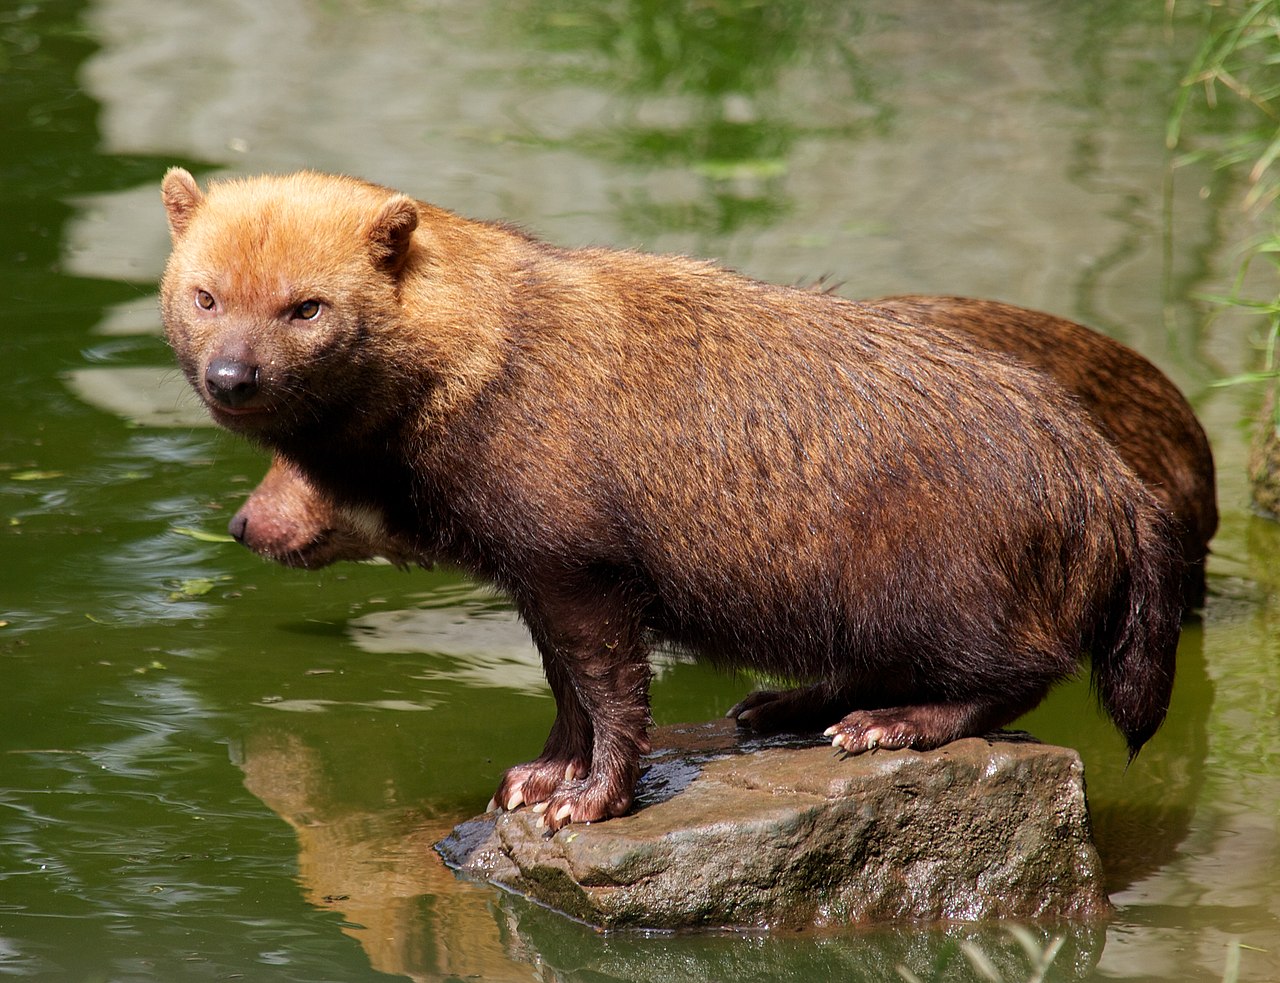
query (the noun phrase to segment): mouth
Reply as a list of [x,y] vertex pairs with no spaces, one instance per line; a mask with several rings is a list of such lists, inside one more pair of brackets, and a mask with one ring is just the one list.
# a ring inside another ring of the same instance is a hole
[[258,428],[265,424],[274,414],[269,406],[263,405],[241,406],[230,406],[209,399],[206,404],[214,423],[233,429]]
[[217,415],[222,415],[234,417],[245,417],[268,414],[269,410],[264,406],[249,406],[233,407],[211,402],[209,405],[211,410]]

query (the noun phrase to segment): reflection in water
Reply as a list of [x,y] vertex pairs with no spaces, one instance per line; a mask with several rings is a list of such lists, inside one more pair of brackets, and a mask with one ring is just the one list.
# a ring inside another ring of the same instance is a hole
[[[772,224],[794,209],[785,179],[797,144],[804,139],[854,138],[889,117],[888,104],[876,101],[874,80],[855,53],[863,15],[850,5],[826,0],[786,0],[772,3],[641,0],[597,6],[558,1],[518,5],[515,24],[521,38],[568,59],[538,68],[542,80],[596,87],[611,94],[609,105],[558,143],[628,166],[641,165],[656,178],[620,198],[617,208],[625,228],[644,239],[678,230],[722,234]],[[821,95],[820,111],[800,113],[792,100],[797,92]]]
[[173,427],[212,426],[207,411],[181,374],[170,368],[148,367],[97,367],[74,370],[66,374],[66,381],[72,392],[87,404],[117,415],[138,425],[153,427]]
[[340,911],[344,917],[343,931],[361,943],[375,969],[416,979],[461,978],[502,979],[513,970],[493,916],[493,893],[483,887],[458,884],[432,847],[451,829],[459,817],[433,816],[413,807],[374,812],[342,811],[324,797],[325,777],[318,755],[291,734],[264,729],[252,735],[237,749],[246,787],[288,823],[298,836],[298,875],[307,898],[318,907]]
[[[415,677],[425,681],[444,680],[482,687],[499,687],[542,696],[549,695],[541,660],[527,629],[508,605],[490,590],[469,585],[459,590],[434,591],[427,603],[404,609],[372,612],[347,622],[347,631],[353,644],[362,651],[376,654],[411,653],[447,657],[428,661]],[[660,679],[664,669],[674,661],[685,661],[680,656],[658,652],[651,659],[655,677]]]
[[428,664],[419,678],[426,680],[448,678],[483,687],[499,686],[537,695],[549,695],[539,656],[526,629],[511,610],[493,606],[492,594],[471,590],[467,596],[451,597],[445,605],[372,612],[348,623],[347,629],[354,645],[367,653],[398,653],[417,652],[447,655],[448,659]]

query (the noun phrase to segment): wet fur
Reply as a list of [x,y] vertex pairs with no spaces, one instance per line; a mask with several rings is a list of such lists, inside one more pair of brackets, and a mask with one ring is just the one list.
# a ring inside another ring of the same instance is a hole
[[[1169,702],[1179,626],[1181,567],[1174,524],[1071,398],[1045,376],[973,345],[959,333],[816,292],[769,286],[699,261],[602,249],[562,250],[500,225],[472,221],[363,182],[310,174],[214,184],[205,195],[185,172],[172,171],[162,187],[175,245],[161,288],[167,335],[184,370],[219,422],[267,446],[338,507],[372,509],[412,555],[445,559],[507,590],[534,636],[558,709],[543,755],[506,773],[496,797],[500,805],[536,804],[552,826],[617,816],[629,807],[649,724],[647,649],[656,636],[726,666],[754,668],[812,684],[802,695],[763,699],[738,713],[747,726],[831,726],[836,741],[852,753],[876,746],[927,748],[1002,725],[1032,707],[1089,652],[1102,702],[1135,752],[1160,724]],[[253,398],[232,408],[210,389],[213,364],[252,368]],[[297,324],[301,301],[323,300],[320,323]],[[202,290],[218,298],[213,311],[192,302]]]

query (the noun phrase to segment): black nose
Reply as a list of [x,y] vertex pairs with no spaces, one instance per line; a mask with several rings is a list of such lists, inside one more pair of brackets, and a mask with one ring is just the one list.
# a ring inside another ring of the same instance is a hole
[[256,365],[235,359],[219,357],[212,360],[205,373],[205,380],[209,394],[218,402],[229,407],[236,408],[245,405],[256,395],[259,389],[258,380],[259,373]]
[[238,512],[230,521],[228,527],[228,532],[237,542],[244,543],[247,526],[247,518],[242,512]]

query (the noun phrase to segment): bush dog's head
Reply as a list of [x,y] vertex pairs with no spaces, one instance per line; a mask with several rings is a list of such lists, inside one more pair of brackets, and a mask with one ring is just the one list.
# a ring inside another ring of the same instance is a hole
[[385,374],[388,360],[379,357],[379,339],[391,335],[398,317],[399,279],[413,252],[420,207],[412,198],[365,182],[308,173],[214,183],[204,192],[186,170],[173,167],[163,179],[162,194],[174,246],[161,283],[162,307],[167,337],[185,374],[218,423],[267,443],[310,428],[338,429],[358,421],[367,427],[378,412],[369,405],[374,372]]

